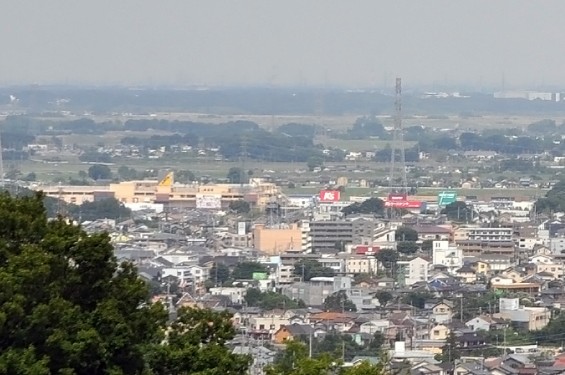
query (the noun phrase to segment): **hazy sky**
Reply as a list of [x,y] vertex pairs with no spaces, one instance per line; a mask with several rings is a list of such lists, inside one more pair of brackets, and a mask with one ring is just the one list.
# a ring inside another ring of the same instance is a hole
[[243,84],[380,86],[391,85],[395,76],[402,76],[405,85],[459,84],[500,87],[504,78],[507,87],[565,86],[565,1],[499,0],[342,0],[200,0],[3,0],[0,9],[0,84],[29,83],[52,83],[224,85]]

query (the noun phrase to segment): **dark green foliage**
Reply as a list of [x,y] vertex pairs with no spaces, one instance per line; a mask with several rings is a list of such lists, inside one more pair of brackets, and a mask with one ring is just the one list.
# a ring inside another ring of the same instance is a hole
[[437,354],[435,359],[443,363],[453,363],[461,357],[461,352],[459,349],[457,340],[454,332],[450,332],[447,339],[445,344],[442,348],[441,354]]
[[64,220],[47,221],[43,206],[43,197],[39,194],[15,199],[4,193],[0,195],[0,311],[0,374],[76,374],[80,375],[133,374],[242,374],[247,369],[249,358],[231,355],[224,343],[235,335],[227,314],[201,310],[181,310],[178,314],[179,318],[165,334],[167,313],[161,304],[150,304],[147,284],[138,277],[136,269],[129,263],[117,264],[108,236],[104,234],[88,235],[78,227],[67,224]]
[[209,274],[210,278],[213,283],[213,285],[221,285],[228,281],[230,277],[230,271],[228,267],[224,264],[222,263],[215,263],[212,267]]
[[[150,137],[151,146],[163,146],[167,147],[172,145],[187,144],[195,146],[201,141],[210,145],[215,145],[219,147],[223,156],[229,160],[238,160],[241,156],[242,144],[246,144],[246,156],[251,159],[288,162],[289,161],[305,161],[313,155],[321,155],[321,151],[314,147],[313,136],[290,136],[286,133],[276,132],[270,132],[261,128],[255,123],[247,121],[238,121],[219,124],[212,126],[208,123],[198,123],[186,121],[146,120],[129,120],[123,125],[126,130],[144,131],[150,129],[175,132],[179,135],[163,137]],[[135,138],[129,137],[122,140],[122,143],[131,144],[138,144],[147,142],[147,138]]]
[[307,159],[307,166],[310,172],[317,168],[321,168],[322,167],[324,162],[324,158],[320,156],[313,156]]
[[393,296],[389,291],[385,290],[383,290],[375,292],[375,296],[379,302],[379,304],[381,308],[386,307],[387,303],[393,300]]
[[536,212],[565,212],[565,180],[561,180],[552,187],[552,189],[547,192],[545,197],[538,199],[535,205]]
[[91,221],[99,219],[125,219],[131,217],[131,210],[125,207],[124,205],[114,198],[109,198],[91,202],[85,202],[80,205],[68,205],[67,210],[68,214],[77,220],[80,219],[83,221]]
[[406,226],[401,226],[395,230],[395,240],[398,241],[418,241],[418,235],[417,231],[410,227]]
[[354,312],[357,310],[355,304],[349,300],[345,291],[338,291],[326,297],[324,301],[324,308],[326,311],[339,312]]
[[112,159],[110,155],[105,153],[101,153],[96,151],[86,151],[79,156],[79,160],[84,162],[95,163],[111,163]]
[[268,375],[317,375],[337,373],[341,361],[336,361],[333,356],[327,353],[323,353],[315,358],[309,358],[308,350],[305,344],[299,341],[291,341],[286,344],[286,349],[278,354],[273,364],[267,368],[265,373]]
[[247,202],[243,200],[240,200],[236,201],[230,202],[229,209],[234,212],[240,214],[246,214],[250,212],[250,204]]
[[382,249],[377,253],[376,257],[381,264],[386,268],[390,269],[394,268],[399,256],[398,252],[392,249]]
[[127,181],[138,179],[140,176],[139,172],[133,168],[132,168],[125,166],[120,166],[117,172],[120,179]]
[[423,309],[425,305],[426,300],[434,299],[434,295],[431,293],[426,291],[422,292],[413,291],[403,295],[401,299],[403,303],[411,305],[418,308]]
[[361,117],[356,120],[351,129],[348,130],[348,137],[352,139],[365,139],[371,137],[382,137],[386,135],[384,127],[378,119],[374,115],[369,117]]
[[245,279],[246,280],[252,279],[254,273],[268,273],[268,270],[265,265],[255,262],[242,262],[237,264],[233,270],[231,275],[232,279],[237,280]]
[[314,277],[331,277],[336,275],[333,269],[324,266],[317,261],[312,259],[307,259],[299,261],[295,265],[294,274],[299,277],[304,281],[308,281]]
[[347,216],[353,214],[365,214],[382,215],[384,212],[384,203],[381,199],[377,198],[371,198],[359,203],[354,203],[342,209],[342,213]]
[[473,217],[474,213],[473,212],[472,207],[468,206],[465,202],[460,201],[456,201],[446,206],[441,212],[441,214],[445,214],[450,220],[458,222],[465,222],[470,221]]
[[290,136],[295,137],[302,137],[313,138],[316,132],[316,128],[314,125],[294,123],[289,123],[281,125],[277,128],[277,132]]
[[412,241],[401,241],[396,243],[398,253],[399,252],[400,253],[409,255],[410,254],[414,254],[418,249],[419,248],[417,243]]
[[98,164],[96,164],[89,167],[88,172],[88,176],[94,180],[104,180],[111,179],[112,177],[112,173],[110,168],[106,165]]
[[540,134],[553,134],[557,131],[557,126],[555,120],[548,119],[544,119],[539,121],[538,121],[528,125],[527,130],[530,132]]
[[425,240],[422,242],[421,249],[421,250],[425,252],[429,252],[432,251],[433,247],[433,240]]
[[260,307],[265,310],[280,309],[292,309],[301,307],[305,307],[303,301],[296,301],[284,295],[274,292],[270,291],[266,292],[262,292],[255,288],[251,288],[247,290],[245,298],[246,304],[253,307]]
[[236,184],[242,183],[246,183],[247,181],[247,177],[242,169],[238,167],[233,167],[229,169],[229,170],[226,177],[229,183]]
[[188,170],[178,170],[180,171],[175,171],[174,177],[175,181],[182,183],[189,183],[195,181],[196,181],[196,177],[194,173],[192,171]]
[[147,361],[151,370],[150,374],[161,375],[187,374],[218,375],[238,375],[245,374],[251,361],[250,357],[231,354],[226,344],[235,334],[234,328],[230,321],[231,316],[227,312],[217,313],[209,310],[191,309],[181,309],[177,320],[172,324],[171,329],[167,336],[167,345],[154,345],[150,348]]

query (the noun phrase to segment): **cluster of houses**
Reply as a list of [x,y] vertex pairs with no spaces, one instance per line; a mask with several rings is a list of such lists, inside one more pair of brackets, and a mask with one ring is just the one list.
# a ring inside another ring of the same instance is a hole
[[[82,224],[87,231],[106,231],[110,233],[118,259],[132,261],[137,265],[140,276],[156,286],[155,299],[166,301],[172,315],[181,306],[195,306],[230,311],[239,334],[231,344],[234,352],[252,354],[254,358],[253,373],[259,373],[290,340],[319,342],[329,335],[346,337],[364,350],[342,356],[346,366],[353,366],[362,361],[378,361],[385,351],[392,365],[414,374],[565,374],[565,362],[558,347],[535,342],[519,342],[514,335],[542,332],[565,307],[565,223],[559,215],[533,218],[529,213],[534,202],[476,202],[474,221],[454,223],[444,215],[411,212],[399,217],[384,219],[368,215],[340,215],[341,209],[351,202],[303,203],[296,199],[297,207],[288,212],[295,222],[284,222],[281,211],[250,220],[239,214],[201,210],[156,213],[136,212],[137,218],[119,223],[104,219]],[[271,310],[246,305],[246,295],[251,288],[279,294],[300,303],[304,308],[288,308],[283,304]],[[218,283],[218,265],[232,270],[243,262],[258,262],[268,271],[261,277]],[[341,292],[355,308],[339,311],[325,308],[326,298]],[[316,262],[328,274],[306,278],[296,268],[305,262]],[[383,341],[380,350],[367,351],[377,335]],[[458,358],[445,361],[446,349],[449,345]],[[400,242],[412,242],[417,246],[408,252],[400,247]],[[396,234],[410,231],[418,237],[409,240]],[[471,307],[468,301],[487,300],[491,303]],[[392,250],[396,257],[392,260],[381,255]],[[384,292],[391,294],[389,298],[381,298]]]

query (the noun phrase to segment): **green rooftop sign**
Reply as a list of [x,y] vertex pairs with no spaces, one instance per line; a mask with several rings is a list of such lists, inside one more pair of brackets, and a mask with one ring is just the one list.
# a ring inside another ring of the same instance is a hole
[[438,199],[437,201],[439,206],[446,206],[450,204],[455,202],[457,199],[457,192],[453,191],[443,191],[438,194]]
[[254,272],[252,275],[252,279],[255,280],[267,280],[268,276],[268,274],[263,272]]

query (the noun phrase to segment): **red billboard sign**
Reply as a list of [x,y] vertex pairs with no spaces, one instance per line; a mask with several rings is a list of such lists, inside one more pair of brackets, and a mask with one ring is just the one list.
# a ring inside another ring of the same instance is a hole
[[321,190],[319,196],[320,201],[325,202],[336,202],[340,200],[340,191],[338,190]]
[[392,193],[388,195],[388,201],[407,201],[407,194],[394,194]]
[[390,201],[390,200],[385,202],[385,207],[391,208],[410,209],[418,209],[422,207],[422,202],[420,201],[407,201],[409,200]]

